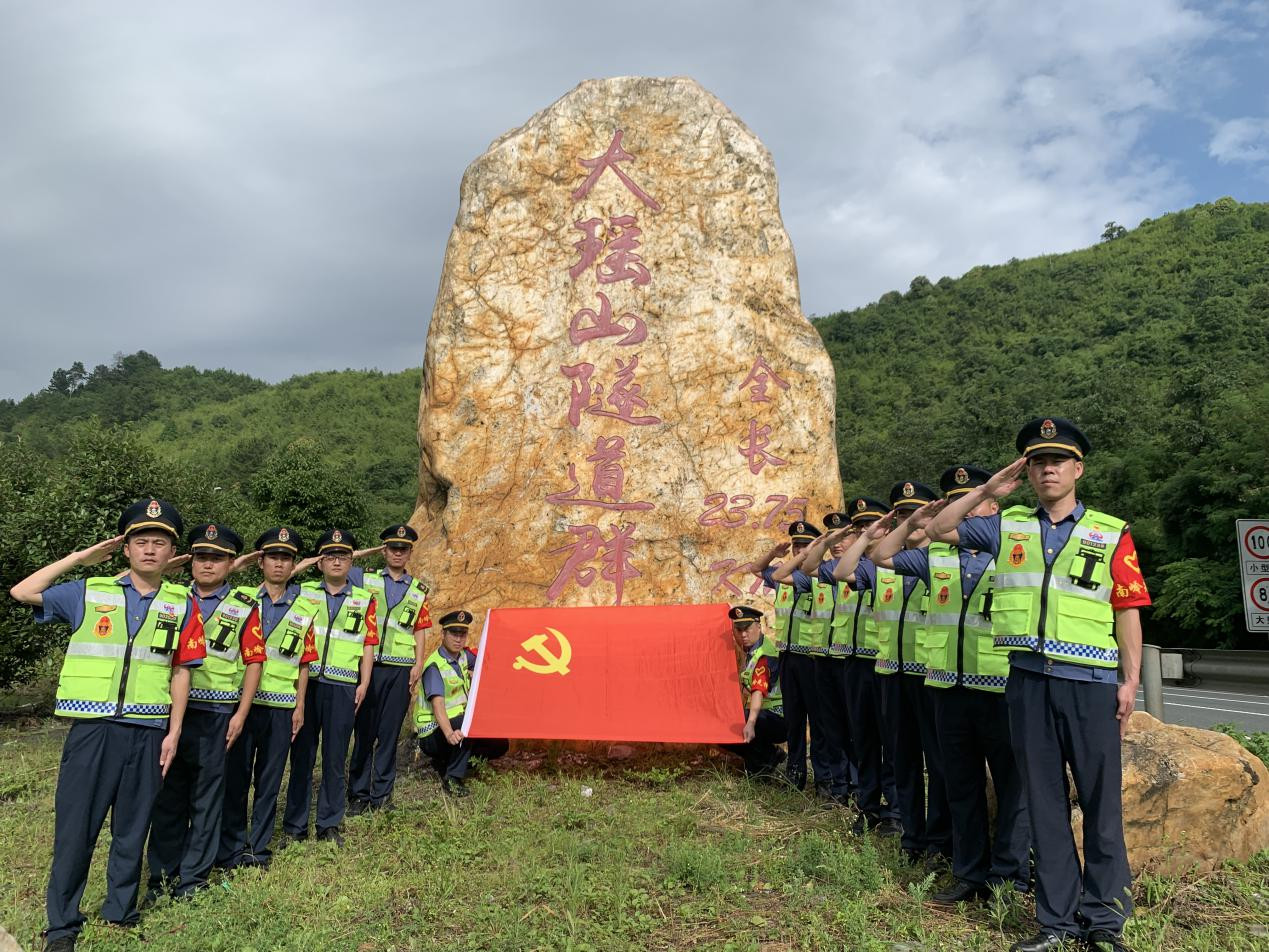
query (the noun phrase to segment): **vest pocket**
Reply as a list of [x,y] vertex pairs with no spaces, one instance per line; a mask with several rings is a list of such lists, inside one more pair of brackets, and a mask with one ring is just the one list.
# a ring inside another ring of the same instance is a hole
[[1059,630],[1054,636],[1066,641],[1102,645],[1113,641],[1113,610],[1108,603],[1064,594],[1057,599],[1056,612],[1059,622]]
[[114,666],[112,661],[80,658],[73,671],[63,670],[59,678],[57,697],[62,699],[95,702],[112,702],[116,700],[117,690],[115,689]]
[[991,610],[992,616],[993,634],[998,637],[1027,637],[1036,635],[1035,600],[1030,592],[995,589]]

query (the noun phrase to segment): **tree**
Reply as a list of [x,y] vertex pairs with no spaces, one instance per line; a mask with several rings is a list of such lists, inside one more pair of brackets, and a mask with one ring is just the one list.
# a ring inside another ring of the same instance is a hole
[[1105,242],[1115,240],[1123,237],[1129,233],[1125,226],[1120,225],[1113,221],[1106,222],[1105,228],[1101,236],[1101,241]]

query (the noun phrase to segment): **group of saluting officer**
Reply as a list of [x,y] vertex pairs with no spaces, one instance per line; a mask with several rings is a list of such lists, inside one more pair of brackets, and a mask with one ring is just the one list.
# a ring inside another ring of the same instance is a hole
[[[824,533],[807,521],[792,522],[789,541],[778,544],[750,566],[774,592],[774,645],[762,634],[762,612],[744,605],[730,609],[735,635],[747,653],[741,681],[749,696],[743,744],[730,745],[753,775],[773,777],[787,749],[786,781],[802,790],[807,782],[807,732],[815,787],[823,796],[858,809],[852,832],[898,837],[908,859],[930,871],[950,862],[951,878],[932,900],[945,904],[986,899],[993,887],[1035,892],[1038,933],[1011,946],[1011,952],[1039,952],[1061,948],[1123,950],[1122,927],[1132,910],[1131,881],[1122,830],[1120,740],[1136,701],[1141,653],[1140,608],[1151,604],[1126,522],[1080,503],[1075,490],[1091,443],[1071,421],[1040,417],[1023,426],[1015,443],[1021,457],[995,475],[963,462],[942,472],[939,493],[911,478],[895,483],[886,502],[866,496],[850,500],[845,513],[827,513]],[[1068,766],[1083,814],[1084,863],[1081,869],[1071,829]],[[1039,504],[999,508],[1026,478]],[[994,830],[988,820],[987,771],[997,798]]]
[[[98,834],[109,811],[112,831],[102,918],[123,927],[136,924],[143,856],[148,859],[149,881],[143,906],[164,896],[185,897],[207,886],[212,869],[268,865],[284,769],[291,768],[282,824],[285,842],[308,839],[315,762],[321,745],[322,773],[316,809],[316,839],[342,844],[343,817],[389,807],[396,777],[398,736],[414,695],[414,730],[446,793],[462,797],[471,756],[493,759],[508,750],[505,741],[467,739],[460,731],[476,655],[465,646],[473,616],[463,609],[441,616],[442,644],[425,655],[430,618],[428,588],[404,568],[418,534],[406,524],[387,527],[380,547],[358,550],[352,533],[334,527],[323,534],[307,559],[300,534],[288,525],[268,529],[245,556],[239,535],[221,523],[198,524],[186,537],[189,555],[175,554],[185,528],[176,508],[162,499],[145,499],[128,508],[118,520],[118,535],[52,563],[11,587],[12,597],[35,608],[36,622],[64,621],[72,630],[58,684],[54,713],[73,720],[63,748],[56,792],[53,860],[47,895],[46,950],[72,951],[85,920],[79,908]],[[121,574],[54,583],[68,570],[104,563],[120,547],[129,567]],[[228,576],[258,561],[262,584],[231,586]],[[352,560],[381,551],[386,567],[373,572],[354,565]],[[192,584],[179,584],[164,574],[188,561]],[[297,583],[299,573],[315,565],[321,579]]]

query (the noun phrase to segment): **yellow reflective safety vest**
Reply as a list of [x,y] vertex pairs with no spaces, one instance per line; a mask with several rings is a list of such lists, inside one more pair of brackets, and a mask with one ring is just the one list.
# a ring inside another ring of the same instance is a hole
[[123,584],[111,577],[92,577],[85,581],[83,620],[71,635],[56,690],[55,715],[76,718],[119,717],[138,720],[156,720],[168,717],[171,706],[170,684],[173,658],[189,610],[189,592],[186,587],[164,580],[151,600],[145,617],[136,634],[129,637]]
[[995,645],[1010,651],[1029,650],[1058,661],[1105,668],[1118,667],[1118,647],[1114,635],[1114,614],[1110,601],[1113,588],[1110,561],[1127,523],[1105,514],[1087,508],[1061,550],[1055,554],[1051,564],[1045,564],[1040,522],[1033,508],[1021,506],[1006,509],[1001,516],[1001,545],[995,568],[992,625]]
[[926,671],[924,647],[920,639],[928,603],[928,590],[923,580],[917,579],[908,594],[904,594],[904,577],[893,570],[877,566],[873,615],[877,624],[878,652],[874,668],[878,673],[887,675],[899,672],[924,678]]
[[324,677],[332,682],[355,683],[359,680],[359,668],[367,630],[366,617],[374,600],[366,589],[348,583],[348,591],[333,619],[328,617],[329,600],[323,582],[306,582],[301,588],[318,599],[318,609],[313,618],[315,645],[320,659],[309,664],[310,677]]
[[760,658],[764,657],[768,658],[768,667],[771,674],[769,681],[769,691],[763,698],[762,709],[783,715],[782,698],[779,685],[777,651],[774,645],[764,637],[747,652],[746,665],[739,676],[746,700],[751,690],[752,680]]
[[832,624],[835,608],[835,587],[830,583],[824,583],[816,576],[811,576],[810,603],[808,617],[802,624],[803,640],[808,648],[807,654],[825,657],[842,657],[840,652],[834,654],[831,641],[832,635]]
[[241,657],[241,636],[251,613],[258,605],[253,588],[239,587],[229,591],[208,618],[203,619],[207,655],[203,664],[191,670],[189,699],[227,705],[236,704],[240,698],[245,666]]
[[[301,660],[304,653],[304,639],[317,613],[324,603],[324,598],[298,587],[289,609],[271,631],[263,632],[266,648],[266,656],[259,685],[252,704],[284,709],[295,709]],[[262,586],[257,592],[257,598],[262,599],[268,596]]]
[[936,687],[958,686],[996,693],[1004,692],[1008,673],[1008,657],[1005,649],[994,647],[990,609],[993,596],[991,583],[992,563],[988,563],[970,591],[964,592],[958,547],[943,543],[931,543],[928,549],[930,581],[929,611],[925,619],[926,685]]
[[775,628],[779,650],[811,655],[828,655],[828,630],[832,612],[832,591],[830,587],[814,580],[811,591],[795,594],[794,587],[788,583],[781,583],[777,586],[775,602]]
[[405,595],[389,612],[385,590],[385,575],[381,572],[368,572],[363,575],[363,586],[374,598],[379,629],[379,643],[375,651],[375,662],[395,666],[413,666],[416,660],[415,622],[427,603],[428,586],[411,576]]
[[[465,648],[460,652],[457,662],[459,670],[455,671],[454,664],[441,651],[439,647],[428,657],[424,667],[425,675],[428,668],[435,666],[441,676],[445,689],[444,704],[447,717],[451,719],[462,716],[465,712],[471,685],[475,657],[473,652]],[[439,727],[434,716],[430,700],[426,696],[421,682],[415,704],[414,726],[418,737],[424,737],[436,731]]]

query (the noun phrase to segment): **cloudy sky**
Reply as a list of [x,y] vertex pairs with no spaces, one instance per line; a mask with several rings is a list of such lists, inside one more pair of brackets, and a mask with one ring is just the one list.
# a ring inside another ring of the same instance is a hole
[[821,314],[866,303],[920,275],[955,277],[974,265],[1090,245],[1109,219],[1128,224],[1227,194],[1246,201],[1269,201],[1269,0],[1199,4],[1170,0],[855,3],[658,0],[602,2],[178,2],[0,0],[0,314],[7,334],[0,360],[0,397],[17,397],[44,386],[56,366],[108,363],[116,352],[151,350],[167,365],[229,366],[273,381],[317,368],[418,366],[463,168],[493,140],[589,77],[689,74],[719,96],[766,142],[780,173],[783,214],[797,253],[805,312]]

